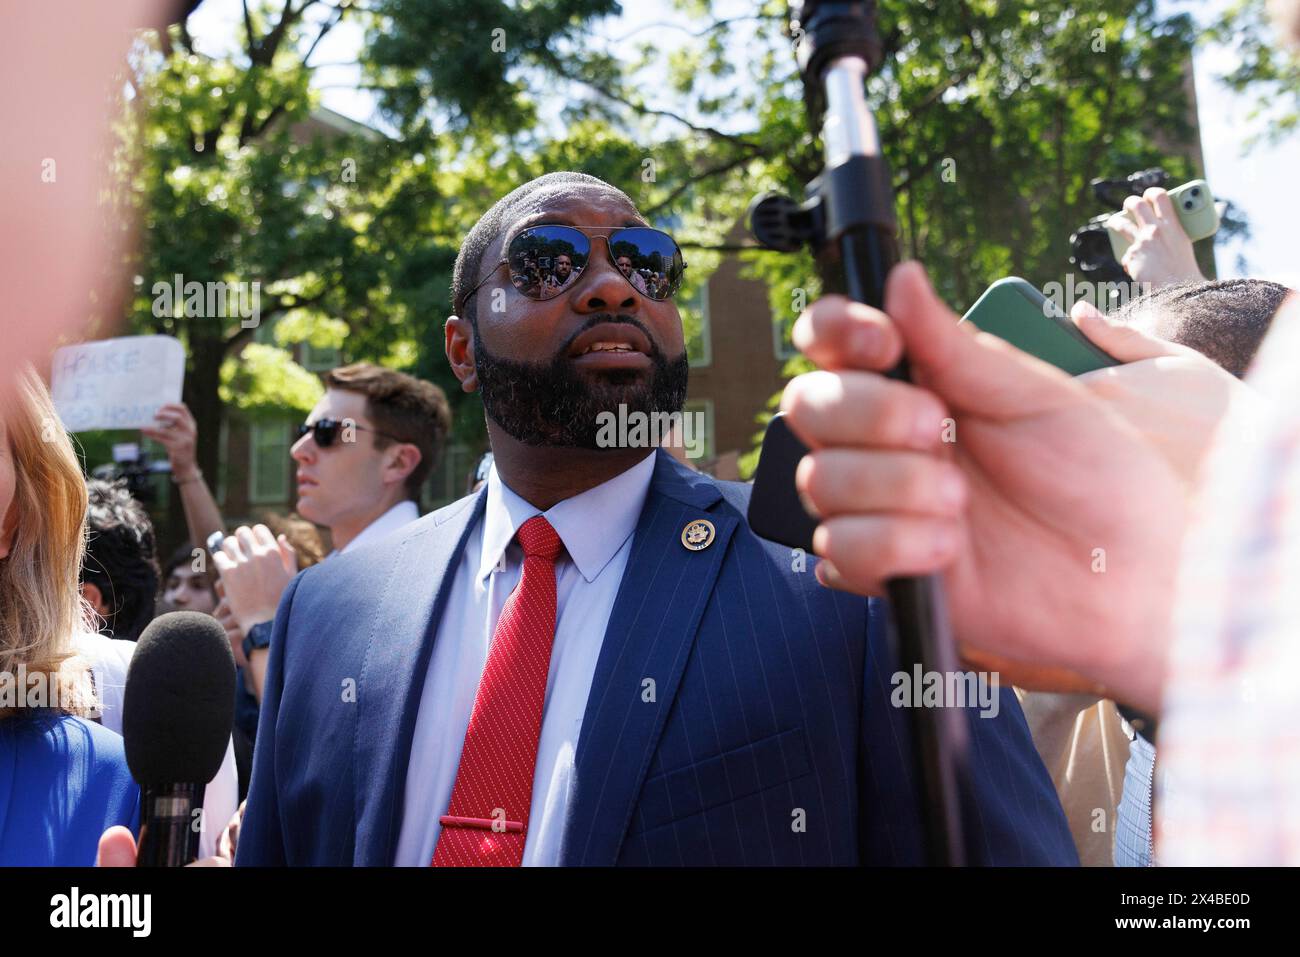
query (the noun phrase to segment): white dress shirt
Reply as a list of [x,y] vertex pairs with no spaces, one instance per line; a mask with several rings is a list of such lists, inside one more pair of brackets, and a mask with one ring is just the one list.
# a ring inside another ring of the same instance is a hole
[[656,457],[652,454],[616,477],[541,513],[504,485],[494,465],[489,474],[485,514],[468,537],[437,634],[418,710],[404,792],[404,810],[394,863],[400,866],[429,866],[440,831],[439,819],[448,809],[475,697],[502,606],[521,578],[523,552],[513,539],[517,529],[529,518],[542,513],[561,538],[566,550],[556,562],[557,624],[550,661],[523,860],[525,867],[558,865],[565,814],[574,782],[574,762],[581,726],[604,634],[632,547],[633,534],[651,482]]
[[395,505],[372,522],[342,549],[336,549],[329,555],[348,553],[365,546],[379,542],[408,524],[420,518],[418,505],[413,500],[407,499]]

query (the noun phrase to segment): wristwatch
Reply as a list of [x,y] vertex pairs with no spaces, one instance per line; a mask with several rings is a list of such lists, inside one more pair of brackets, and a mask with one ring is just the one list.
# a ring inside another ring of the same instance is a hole
[[252,626],[242,642],[242,649],[246,660],[251,660],[251,650],[270,648],[273,626],[273,621],[265,621]]

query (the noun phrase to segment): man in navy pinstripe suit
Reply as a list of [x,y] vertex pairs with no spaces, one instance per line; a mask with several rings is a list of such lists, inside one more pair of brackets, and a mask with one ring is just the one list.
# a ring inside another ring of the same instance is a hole
[[[251,788],[236,860],[241,864],[807,865],[920,863],[924,860],[907,712],[890,705],[893,673],[883,604],[825,589],[789,550],[755,537],[743,520],[749,489],[694,473],[667,454],[624,436],[611,445],[597,424],[616,408],[627,422],[682,408],[687,366],[680,318],[671,297],[681,276],[680,252],[670,237],[647,226],[625,194],[581,174],[552,174],[523,185],[496,204],[468,236],[457,261],[445,350],[463,389],[482,393],[496,463],[483,490],[409,525],[393,537],[309,570],[291,584],[276,616]],[[975,861],[994,864],[1075,864],[1077,860],[1062,811],[1009,688],[986,717],[971,709],[973,788],[965,813]],[[561,289],[528,278],[563,254],[580,278]],[[616,263],[625,256],[658,281],[637,287]]]

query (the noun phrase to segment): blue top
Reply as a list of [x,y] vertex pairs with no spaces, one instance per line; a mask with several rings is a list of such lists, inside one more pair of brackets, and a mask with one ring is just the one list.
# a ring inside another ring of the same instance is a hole
[[100,836],[108,827],[121,824],[138,831],[139,791],[127,768],[122,737],[92,722],[51,711],[37,711],[0,718],[0,866],[93,866]]

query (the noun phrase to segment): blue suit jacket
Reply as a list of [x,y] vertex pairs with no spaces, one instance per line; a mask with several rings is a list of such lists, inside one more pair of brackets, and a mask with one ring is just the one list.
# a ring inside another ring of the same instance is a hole
[[[691,472],[661,451],[600,652],[576,754],[576,788],[568,810],[562,860],[575,865],[779,864],[908,864],[924,862],[907,712],[890,706],[892,663],[883,604],[823,589],[808,568],[795,571],[790,550],[755,537],[743,519],[750,489]],[[249,798],[236,858],[239,864],[391,865],[402,820],[406,772],[416,715],[437,628],[465,540],[483,511],[485,491],[420,519],[388,541],[310,568],[296,579],[283,598],[275,622]],[[972,717],[973,798],[965,809],[976,861],[997,864],[1076,864],[1077,858],[1062,810],[1013,694],[1004,690],[997,719]],[[703,516],[717,529],[713,545],[695,553],[680,544],[685,524]],[[654,679],[654,702],[644,700],[646,678]]]
[[139,791],[127,768],[121,736],[99,725],[52,711],[15,714],[0,720],[0,866],[90,866],[95,863],[99,838],[108,827],[120,824],[138,830]]

